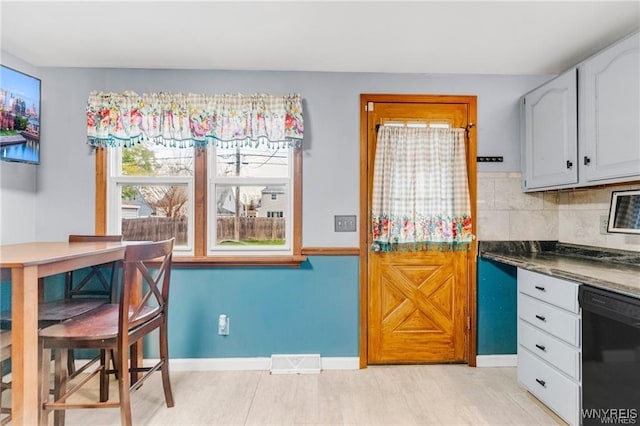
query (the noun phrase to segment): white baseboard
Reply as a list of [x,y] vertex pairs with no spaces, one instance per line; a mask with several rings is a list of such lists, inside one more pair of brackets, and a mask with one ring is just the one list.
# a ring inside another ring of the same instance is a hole
[[[198,358],[176,359],[169,359],[170,371],[241,371],[260,370],[269,371],[271,367],[271,361],[270,357],[249,357],[245,358]],[[321,357],[322,370],[355,370],[359,369],[359,357]],[[143,364],[153,364],[158,360],[146,359]]]
[[269,370],[271,362],[270,357],[250,357],[244,358],[198,358],[176,359],[170,359],[169,363],[171,371],[231,371],[235,370],[240,371]]
[[[250,357],[242,358],[201,358],[169,359],[171,371],[266,371],[270,370],[272,360],[268,357]],[[517,354],[511,355],[480,355],[476,356],[476,367],[517,367]],[[323,370],[355,370],[359,369],[359,357],[321,357],[321,365]],[[144,365],[154,365],[158,359],[144,359]],[[77,360],[77,366],[81,365],[82,360]]]
[[321,362],[322,368],[326,370],[358,370],[360,367],[360,361],[359,357],[322,357]]
[[517,354],[508,355],[476,355],[476,367],[517,367]]

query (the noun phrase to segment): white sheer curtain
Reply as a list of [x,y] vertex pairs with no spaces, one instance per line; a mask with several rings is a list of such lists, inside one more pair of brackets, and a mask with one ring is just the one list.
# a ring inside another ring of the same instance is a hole
[[372,210],[373,251],[418,250],[448,250],[467,249],[473,237],[465,151],[465,129],[421,128],[382,126],[379,128],[374,167]]

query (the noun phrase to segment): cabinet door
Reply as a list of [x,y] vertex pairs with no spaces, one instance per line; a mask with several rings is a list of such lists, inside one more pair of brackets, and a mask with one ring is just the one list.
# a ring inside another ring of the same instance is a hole
[[523,153],[524,183],[525,189],[533,189],[545,187],[553,187],[577,183],[577,86],[576,69],[574,68],[529,93],[523,98],[524,120],[524,149]]
[[582,180],[591,181],[608,180],[632,180],[640,177],[640,32],[616,44],[584,62],[579,68],[579,114],[581,149],[580,155]]

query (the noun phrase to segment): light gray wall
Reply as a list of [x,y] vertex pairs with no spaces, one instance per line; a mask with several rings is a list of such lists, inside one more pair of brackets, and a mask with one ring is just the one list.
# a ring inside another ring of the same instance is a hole
[[334,233],[333,216],[337,214],[359,214],[359,97],[361,93],[458,94],[478,96],[478,155],[503,155],[504,163],[479,163],[479,171],[520,171],[518,101],[521,95],[547,80],[548,76],[421,75],[409,74],[282,72],[106,69],[42,68],[43,108],[42,163],[38,169],[36,235],[39,240],[59,240],[74,232],[94,232],[94,157],[85,143],[85,107],[88,94],[91,90],[114,91],[132,90],[138,93],[153,92],[236,93],[300,93],[303,98],[305,132],[303,162],[303,246],[357,247],[359,242],[357,233]]
[[[19,242],[29,242],[35,240],[36,205],[37,187],[36,182],[38,170],[38,166],[30,164],[0,161],[0,244],[7,244]],[[1,52],[0,59],[1,64],[41,79],[38,69],[12,55]],[[46,108],[44,100],[41,107]]]

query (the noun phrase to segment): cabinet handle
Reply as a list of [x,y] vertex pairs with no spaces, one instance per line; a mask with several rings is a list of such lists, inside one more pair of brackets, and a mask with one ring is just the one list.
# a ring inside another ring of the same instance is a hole
[[571,169],[573,165],[573,163],[569,160],[567,160],[566,163],[566,167],[567,169]]
[[536,313],[535,317],[540,320],[544,322],[546,321],[546,318],[544,316],[540,315],[537,315]]
[[544,345],[536,344],[535,345],[536,347],[542,351],[546,352],[546,347]]
[[584,156],[584,165],[589,165],[591,161],[591,160],[588,156]]
[[535,379],[537,383],[538,383],[542,386],[546,388],[546,382],[543,380],[537,378]]
[[544,292],[546,291],[545,287],[539,286],[535,286],[536,289],[540,291]]

